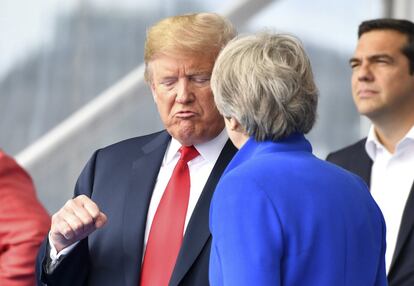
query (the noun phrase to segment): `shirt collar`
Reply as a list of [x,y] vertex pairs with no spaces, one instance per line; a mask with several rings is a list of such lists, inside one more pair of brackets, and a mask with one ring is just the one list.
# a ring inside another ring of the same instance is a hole
[[[224,128],[215,138],[206,142],[199,144],[194,145],[194,146],[200,154],[203,159],[211,162],[215,162],[220,154],[222,150],[228,139],[228,136]],[[164,163],[167,164],[173,160],[177,156],[179,156],[179,151],[181,144],[179,141],[172,137],[164,158]]]
[[414,146],[414,124],[412,127],[400,142],[399,141],[397,145],[397,149],[400,148],[405,148],[407,146],[411,146],[412,149]]
[[[374,125],[371,125],[367,138],[365,145],[365,148],[367,153],[372,160],[375,161],[375,159],[379,150],[383,150],[388,152],[385,148],[379,141],[377,135],[376,136]],[[403,148],[408,145],[409,146],[414,146],[414,126],[412,126],[412,127],[408,132],[397,144],[396,149],[396,153],[399,149]]]
[[377,150],[383,148],[382,144],[379,142],[377,137],[375,133],[375,130],[373,125],[371,125],[367,138],[365,145],[365,148],[367,153],[372,160],[375,161],[376,153],[377,155]]

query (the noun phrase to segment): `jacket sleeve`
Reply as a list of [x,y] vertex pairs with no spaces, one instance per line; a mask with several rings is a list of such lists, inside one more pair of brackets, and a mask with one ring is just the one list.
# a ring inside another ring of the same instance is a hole
[[35,279],[35,260],[38,249],[44,237],[47,233],[50,227],[50,217],[46,211],[37,199],[32,181],[28,174],[11,158],[0,152],[0,285],[17,286],[34,285]]
[[380,257],[383,259],[379,259],[378,270],[376,279],[375,286],[386,286],[388,285],[387,281],[386,272],[385,262],[386,242],[386,225],[384,220],[382,216],[381,215],[382,225],[382,245]]
[[[78,245],[59,261],[57,265],[53,270],[49,270],[50,259],[49,254],[50,250],[48,246],[48,242],[47,238],[43,243],[38,255],[36,268],[37,280],[38,285],[42,285],[44,283],[51,286],[55,285],[64,286],[77,286],[86,285],[87,277],[90,267],[90,261],[88,245],[88,239],[84,238]],[[99,151],[96,151],[86,165],[80,175],[75,187],[74,197],[83,194],[90,197],[92,194],[95,170],[96,158]]]

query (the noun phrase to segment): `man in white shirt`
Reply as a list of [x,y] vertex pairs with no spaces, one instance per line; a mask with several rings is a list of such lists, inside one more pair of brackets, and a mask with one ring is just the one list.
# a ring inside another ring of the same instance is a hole
[[353,56],[350,60],[350,65],[352,69],[352,92],[354,101],[359,113],[368,117],[372,123],[368,137],[352,145],[328,155],[327,160],[339,165],[361,176],[370,187],[371,194],[383,212],[387,227],[387,240],[386,263],[389,286],[414,286],[414,127],[414,24],[408,20],[385,19],[377,19],[360,23],[358,34],[359,40]]
[[226,19],[214,13],[199,13],[167,18],[159,22],[148,30],[144,57],[146,65],[145,77],[150,87],[162,121],[166,130],[145,136],[129,139],[96,151],[82,172],[76,185],[74,198],[68,201],[52,218],[52,224],[48,237],[39,253],[37,264],[38,283],[50,285],[90,285],[165,286],[208,285],[208,269],[211,238],[208,227],[208,219],[210,200],[220,175],[236,151],[224,130],[224,120],[216,108],[210,86],[210,77],[215,60],[222,47],[236,35],[235,30]]

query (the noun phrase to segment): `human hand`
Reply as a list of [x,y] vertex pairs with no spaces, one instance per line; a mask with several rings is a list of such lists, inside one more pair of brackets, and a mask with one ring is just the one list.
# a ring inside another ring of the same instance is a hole
[[52,216],[52,220],[50,234],[50,238],[51,242],[55,247],[58,252],[76,242],[86,237],[97,229],[98,229],[105,225],[107,218],[105,214],[99,210],[99,207],[88,197],[84,195],[81,195],[66,202],[66,204],[56,213]]

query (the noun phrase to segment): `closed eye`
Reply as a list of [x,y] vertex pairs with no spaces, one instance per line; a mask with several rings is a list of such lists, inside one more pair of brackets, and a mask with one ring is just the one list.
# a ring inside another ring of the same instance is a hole
[[190,77],[190,80],[196,83],[202,84],[203,83],[209,82],[210,80],[210,76],[208,75],[194,75]]
[[375,62],[378,63],[382,63],[389,64],[393,61],[387,60],[389,59],[379,58],[381,59],[376,59]]
[[160,84],[165,85],[163,86],[169,87],[173,85],[177,80],[176,78],[165,78],[161,80]]
[[395,61],[394,60],[391,56],[387,55],[375,55],[370,58],[370,61],[373,63],[387,64],[391,64]]
[[357,67],[361,64],[361,61],[356,59],[351,59],[349,62],[350,67],[353,69]]

